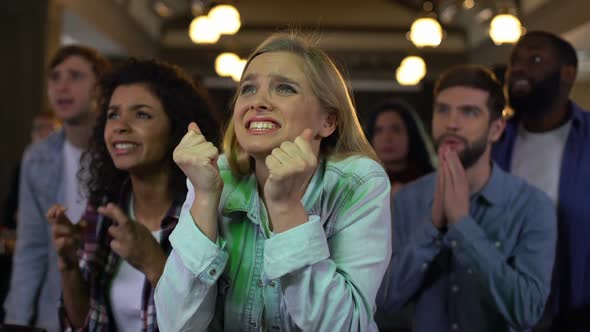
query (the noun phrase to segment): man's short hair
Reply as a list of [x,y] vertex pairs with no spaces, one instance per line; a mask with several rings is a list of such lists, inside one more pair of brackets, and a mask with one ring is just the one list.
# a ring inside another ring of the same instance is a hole
[[92,65],[92,70],[98,80],[111,69],[110,61],[98,51],[90,47],[79,45],[68,45],[60,48],[52,58],[49,64],[49,69],[53,69],[71,56],[78,56],[86,60]]
[[490,111],[490,120],[495,120],[501,117],[506,104],[505,94],[501,84],[492,71],[482,66],[476,65],[460,65],[452,68],[444,72],[435,83],[434,92],[435,99],[441,91],[453,87],[467,87],[485,91],[489,93],[487,104]]

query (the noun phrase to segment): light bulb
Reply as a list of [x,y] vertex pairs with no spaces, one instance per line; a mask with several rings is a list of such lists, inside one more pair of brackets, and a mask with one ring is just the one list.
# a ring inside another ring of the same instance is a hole
[[503,43],[514,43],[518,41],[522,33],[522,27],[520,21],[514,16],[510,14],[500,14],[495,16],[492,20],[490,24],[490,28],[489,33],[491,37],[495,44],[499,45]]
[[209,18],[212,22],[216,30],[221,34],[228,34],[232,35],[236,33],[239,29],[241,25],[240,15],[238,11],[234,6],[225,4],[223,5],[218,5],[211,9],[208,15]]
[[196,43],[216,43],[219,38],[219,34],[207,16],[200,16],[194,19],[193,19],[189,27],[189,35],[192,41]]

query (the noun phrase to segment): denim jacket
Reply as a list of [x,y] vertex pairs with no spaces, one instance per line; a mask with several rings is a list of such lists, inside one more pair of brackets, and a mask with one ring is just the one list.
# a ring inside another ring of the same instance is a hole
[[219,211],[220,237],[216,243],[211,242],[196,226],[190,214],[195,192],[191,185],[177,227],[170,237],[173,248],[155,293],[159,327],[163,331],[265,331],[377,331],[373,316],[375,309],[375,297],[391,256],[390,187],[387,175],[379,164],[365,157],[352,157],[339,161],[321,161],[301,201],[309,216],[306,223],[279,234],[272,234],[268,229],[267,215],[258,191],[257,181],[254,175],[239,179],[233,177],[225,159],[221,156],[219,166],[224,185]]
[[[59,331],[58,306],[61,290],[61,281],[57,263],[57,255],[52,243],[50,227],[45,217],[46,212],[52,205],[63,201],[62,172],[62,153],[65,141],[65,134],[62,130],[52,134],[45,140],[31,146],[25,151],[21,165],[17,235],[17,240],[9,293],[4,304],[6,312],[5,323],[25,325],[34,325],[46,329],[50,332]],[[34,313],[37,321],[32,321]]]

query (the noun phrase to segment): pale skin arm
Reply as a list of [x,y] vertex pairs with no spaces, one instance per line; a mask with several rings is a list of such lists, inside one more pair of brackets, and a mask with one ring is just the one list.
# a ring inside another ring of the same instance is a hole
[[191,207],[191,214],[196,225],[201,231],[206,236],[214,243],[217,239],[218,234],[217,217],[217,211],[223,187],[223,182],[221,178],[217,164],[217,160],[219,155],[218,149],[202,135],[198,126],[194,122],[189,124],[188,131],[174,151],[173,158],[175,162],[187,177],[193,186],[195,191],[195,198]]
[[265,161],[269,174],[268,178],[264,186],[264,195],[269,215],[275,232],[281,233],[305,223],[308,219],[307,213],[302,205],[301,200],[314,173],[317,166],[317,158],[311,147],[313,136],[311,129],[306,129],[292,142],[283,142],[279,148],[275,148]]
[[52,227],[52,237],[58,256],[58,263],[62,278],[61,279],[64,305],[69,320],[72,324],[74,328],[80,328],[84,325],[89,309],[89,296],[88,287],[83,278],[78,265],[77,250],[81,241],[81,229],[84,225],[73,225],[65,214],[65,208],[60,205],[54,205],[48,211],[46,216]]

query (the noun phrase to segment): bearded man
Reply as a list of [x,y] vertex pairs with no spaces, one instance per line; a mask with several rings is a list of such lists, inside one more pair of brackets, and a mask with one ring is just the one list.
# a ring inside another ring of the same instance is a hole
[[521,179],[507,173],[490,160],[491,145],[500,138],[505,127],[502,112],[505,106],[505,99],[501,85],[492,72],[480,66],[461,66],[449,70],[440,77],[435,86],[432,131],[438,152],[439,164],[436,172],[419,179],[401,190],[393,200],[393,252],[389,270],[382,284],[378,301],[382,312],[393,312],[413,303],[414,332],[443,331],[526,331],[536,324],[541,317],[550,288],[556,239],[555,209],[546,194]]
[[578,62],[575,49],[570,43],[551,33],[533,30],[522,37],[513,49],[507,71],[506,89],[509,95],[509,102],[515,114],[508,122],[504,135],[494,147],[492,157],[503,169],[521,177],[542,190],[550,197],[557,210],[558,245],[550,299],[547,305],[546,321],[552,326],[550,331],[590,331],[590,222],[590,123],[590,114],[568,98],[576,78]]

